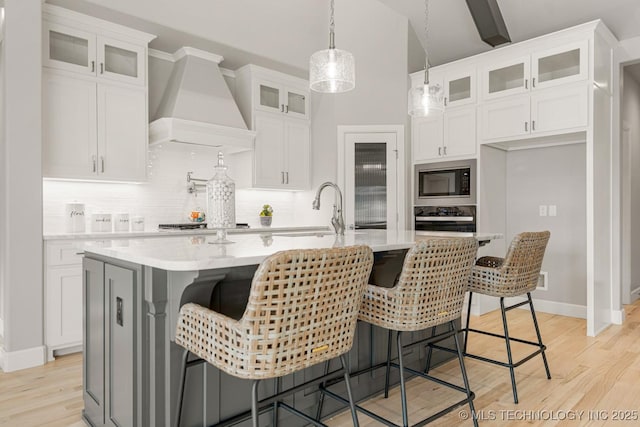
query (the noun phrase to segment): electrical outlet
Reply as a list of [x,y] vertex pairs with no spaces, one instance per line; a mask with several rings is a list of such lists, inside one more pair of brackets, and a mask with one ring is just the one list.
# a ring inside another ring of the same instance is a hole
[[539,216],[547,216],[548,209],[547,211],[547,205],[539,205]]
[[557,215],[557,206],[555,205],[549,205],[548,208],[548,215],[552,217],[558,216]]

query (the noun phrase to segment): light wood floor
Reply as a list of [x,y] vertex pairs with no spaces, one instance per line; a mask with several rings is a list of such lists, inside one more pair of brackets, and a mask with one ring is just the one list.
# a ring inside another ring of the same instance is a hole
[[[539,356],[516,369],[520,404],[513,404],[508,369],[468,359],[465,361],[472,389],[476,393],[475,406],[481,418],[480,425],[569,426],[640,425],[640,301],[626,308],[627,318],[623,326],[612,326],[595,338],[586,337],[585,320],[537,313],[553,378],[547,381]],[[82,407],[81,388],[81,355],[63,356],[45,366],[8,374],[0,373],[0,426],[83,426],[80,417]],[[423,379],[417,378],[408,382],[410,422],[425,417],[459,398],[460,394]],[[377,397],[366,402],[364,406],[401,423],[399,392],[395,388],[388,399]],[[475,334],[471,336],[469,351],[506,360],[504,345],[496,339]],[[530,340],[536,339],[527,310],[514,310],[509,313],[511,335]],[[478,318],[472,318],[472,326],[501,333],[500,313],[493,312]],[[432,374],[461,384],[457,360],[432,370]],[[471,426],[471,421],[461,419],[460,410],[468,414],[467,407],[463,407],[432,424],[439,426]],[[348,411],[326,422],[333,427],[352,425]],[[614,410],[628,411],[633,420],[627,421],[611,420],[620,414]],[[380,425],[360,413],[360,423],[362,427]],[[525,353],[530,348],[514,345],[514,357]],[[609,419],[593,420],[596,411]]]

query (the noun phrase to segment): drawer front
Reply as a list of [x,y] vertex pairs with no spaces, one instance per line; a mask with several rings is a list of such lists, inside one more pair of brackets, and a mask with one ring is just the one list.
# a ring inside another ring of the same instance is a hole
[[46,243],[46,266],[71,265],[82,265],[81,243],[74,241],[70,241],[68,242],[50,242]]

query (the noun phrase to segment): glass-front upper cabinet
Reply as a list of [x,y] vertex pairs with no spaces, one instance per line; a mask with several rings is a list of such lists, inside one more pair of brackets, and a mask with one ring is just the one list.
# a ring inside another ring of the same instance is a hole
[[97,71],[99,76],[118,81],[139,84],[144,84],[144,78],[145,50],[142,46],[104,37],[98,37],[98,66]]
[[467,69],[463,72],[447,73],[444,83],[444,101],[445,107],[451,107],[476,102],[476,75],[475,68]]
[[308,119],[308,91],[286,86],[267,80],[261,79],[257,81],[257,108],[264,111],[277,112],[296,117]]
[[96,35],[90,33],[53,23],[45,22],[43,29],[44,44],[43,55],[43,65],[54,68],[94,75],[96,70]]
[[532,89],[543,88],[568,83],[585,79],[588,77],[588,41],[584,40],[579,42],[539,52],[532,55]]
[[530,56],[525,56],[511,61],[486,68],[483,73],[483,99],[490,99],[502,96],[523,93],[529,91],[530,69]]

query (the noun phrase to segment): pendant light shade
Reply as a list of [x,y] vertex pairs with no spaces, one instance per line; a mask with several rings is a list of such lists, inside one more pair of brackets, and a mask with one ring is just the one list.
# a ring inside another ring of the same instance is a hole
[[331,0],[331,11],[329,39],[329,49],[317,51],[310,57],[309,73],[310,89],[318,92],[331,93],[339,93],[349,91],[355,88],[355,61],[353,55],[349,52],[335,48],[334,0]]
[[353,55],[350,52],[334,48],[318,51],[313,54],[310,59],[310,88],[316,92],[337,93],[353,90],[355,86],[355,63]]
[[427,116],[431,112],[443,112],[443,92],[442,87],[438,84],[432,84],[426,83],[424,84],[409,90],[408,99],[408,113],[414,117],[422,117]]
[[414,117],[422,117],[426,116],[431,112],[441,112],[444,110],[443,101],[444,97],[442,85],[429,82],[429,63],[427,46],[428,42],[428,25],[429,17],[428,0],[425,0],[425,24],[424,28],[425,44],[425,61],[424,84],[410,89],[408,95],[408,114]]

